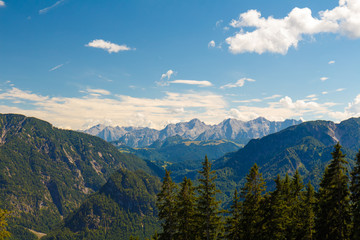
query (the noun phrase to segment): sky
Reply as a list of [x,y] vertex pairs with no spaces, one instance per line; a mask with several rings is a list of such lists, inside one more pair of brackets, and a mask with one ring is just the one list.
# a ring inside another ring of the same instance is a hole
[[353,117],[360,117],[360,0],[272,0],[117,0],[84,0],[0,0],[0,113],[17,113],[42,119],[62,128],[79,130],[88,128],[97,124],[149,127],[159,129],[169,124],[198,118],[208,124],[216,124],[227,118],[234,118],[246,121],[260,117],[275,121],[289,119],[341,121]]

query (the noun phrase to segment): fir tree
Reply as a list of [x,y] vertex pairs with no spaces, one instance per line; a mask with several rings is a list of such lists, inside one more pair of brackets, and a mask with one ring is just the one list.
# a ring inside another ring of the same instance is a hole
[[322,180],[318,194],[318,207],[316,221],[316,232],[317,238],[325,240],[329,239],[334,240],[345,240],[349,239],[350,221],[351,223],[350,212],[350,194],[348,186],[348,180],[347,171],[344,165],[348,163],[344,160],[345,155],[342,153],[340,144],[338,142],[334,147],[335,149],[332,153],[332,160],[330,164],[326,169]]
[[157,206],[159,210],[159,214],[158,215],[159,219],[163,221],[161,224],[163,231],[158,238],[161,240],[171,240],[175,239],[175,237],[178,221],[176,215],[176,190],[177,186],[172,180],[170,176],[170,172],[166,169],[160,193],[157,196]]
[[246,182],[241,192],[241,197],[243,200],[241,211],[241,217],[240,221],[241,231],[243,235],[243,239],[257,239],[261,229],[262,217],[262,213],[261,204],[263,200],[263,194],[265,190],[265,183],[262,177],[262,175],[259,171],[258,166],[254,164],[246,178]]
[[351,188],[350,186],[351,194],[352,206],[353,224],[352,235],[351,239],[360,239],[360,151],[359,151],[356,156],[356,164],[351,174]]
[[179,223],[178,227],[178,231],[176,235],[176,239],[181,240],[187,240],[194,239],[195,233],[196,235],[195,228],[195,192],[191,180],[185,177],[181,184],[181,188],[178,194],[176,199],[177,205],[177,218]]
[[240,227],[241,213],[241,205],[240,198],[236,189],[235,190],[233,200],[233,202],[231,206],[230,214],[226,221],[225,234],[225,238],[229,240],[240,240],[242,235],[241,226]]
[[200,173],[199,186],[197,187],[198,195],[197,203],[198,219],[198,231],[200,239],[211,240],[218,239],[219,231],[222,224],[221,219],[219,208],[220,201],[216,201],[216,195],[219,191],[216,187],[215,181],[216,177],[215,172],[211,170],[211,164],[208,160],[207,156],[205,156],[205,160],[202,164],[203,166],[201,171],[198,172]]
[[303,210],[301,206],[302,198],[301,191],[302,191],[304,187],[301,176],[300,175],[298,170],[296,170],[294,175],[291,180],[289,190],[290,190],[289,194],[285,200],[287,207],[290,220],[288,225],[286,227],[286,233],[287,231],[286,238],[289,239],[300,239],[302,238],[301,233],[303,222],[301,215],[303,212]]
[[306,190],[303,195],[303,197],[300,206],[301,213],[300,216],[300,229],[298,229],[298,235],[297,239],[304,240],[310,240],[314,239],[315,225],[315,215],[314,210],[316,198],[315,200],[315,194],[314,187],[312,186],[310,180],[307,185]]

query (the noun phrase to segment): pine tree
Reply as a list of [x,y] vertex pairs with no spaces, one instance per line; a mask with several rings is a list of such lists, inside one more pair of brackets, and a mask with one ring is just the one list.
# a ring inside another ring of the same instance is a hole
[[225,234],[225,238],[229,240],[240,240],[242,235],[241,226],[240,227],[241,213],[241,205],[240,198],[236,189],[235,190],[233,200],[229,216],[226,220]]
[[352,230],[351,239],[360,239],[360,151],[359,151],[356,156],[356,164],[351,174],[351,186],[350,188],[351,192],[352,208],[353,222],[353,226],[354,226]]
[[159,210],[159,214],[158,215],[159,219],[163,221],[161,224],[163,231],[158,238],[161,240],[171,240],[175,239],[175,236],[178,222],[176,215],[176,190],[177,186],[172,180],[170,176],[170,172],[166,169],[160,193],[157,196],[157,206]]
[[197,187],[198,195],[197,203],[198,221],[198,231],[200,239],[211,240],[218,239],[219,231],[222,225],[220,213],[219,208],[220,201],[216,201],[216,195],[219,191],[216,187],[215,181],[216,177],[215,172],[211,170],[211,164],[208,160],[207,156],[205,156],[205,160],[202,164],[203,166],[201,171],[199,171],[200,177],[199,182],[199,186]]
[[266,188],[262,175],[259,171],[258,166],[254,164],[246,178],[246,182],[241,192],[241,197],[243,200],[241,211],[241,217],[240,221],[241,231],[243,235],[243,239],[257,239],[261,229],[261,224],[263,219],[262,214],[261,204],[263,200],[263,194]]
[[348,163],[344,160],[345,155],[342,153],[340,144],[338,142],[334,147],[335,149],[332,153],[332,160],[330,164],[326,169],[321,183],[317,198],[318,198],[318,206],[316,220],[316,233],[317,239],[345,240],[349,239],[350,225],[351,221],[350,214],[350,194],[348,186],[349,179],[348,181],[347,171],[344,165]]
[[193,186],[191,180],[185,177],[181,184],[181,188],[178,194],[176,199],[177,205],[176,207],[177,211],[177,218],[179,223],[178,227],[178,231],[176,235],[176,239],[181,240],[187,240],[194,239],[195,233],[196,235],[195,228],[195,191]]

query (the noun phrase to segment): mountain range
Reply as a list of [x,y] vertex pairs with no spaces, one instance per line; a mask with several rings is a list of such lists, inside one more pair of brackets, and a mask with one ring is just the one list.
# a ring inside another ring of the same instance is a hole
[[[148,148],[134,149],[121,145],[120,149],[98,137],[75,131],[57,129],[47,122],[34,118],[12,114],[0,114],[0,208],[10,210],[12,215],[9,222],[9,229],[13,234],[13,239],[36,239],[28,229],[49,234],[46,239],[102,239],[98,236],[109,236],[108,239],[127,239],[132,234],[146,238],[159,227],[156,217],[155,200],[160,184],[159,177],[163,176],[165,167],[172,171],[173,178],[178,182],[185,176],[197,181],[201,155],[221,151],[220,157],[214,155],[212,166],[217,175],[216,183],[222,194],[218,196],[224,203],[225,209],[235,189],[241,187],[250,168],[256,163],[267,182],[271,183],[277,175],[293,174],[297,168],[306,183],[310,180],[317,189],[324,169],[332,157],[333,146],[340,141],[350,170],[354,163],[354,158],[360,147],[360,118],[353,118],[337,123],[329,121],[311,121],[298,124],[260,138],[251,140],[242,148],[228,140],[214,140],[200,141],[190,140],[178,135],[155,141]],[[152,161],[142,159],[130,153],[135,153]],[[198,135],[194,129],[192,136],[189,132],[187,137]],[[270,183],[268,191],[273,189]],[[232,152],[221,155],[228,150]]]
[[227,140],[231,140],[241,144],[245,144],[250,140],[254,138],[260,138],[269,134],[277,132],[290,126],[298,124],[302,122],[301,120],[287,120],[278,122],[266,120],[265,118],[260,117],[258,118],[247,122],[234,119],[227,119],[216,125],[208,125],[198,119],[194,119],[188,122],[183,122],[167,125],[163,130],[158,130],[149,128],[129,127],[114,127],[102,125],[97,125],[84,131],[86,133],[100,137],[107,141],[118,141],[130,147],[146,147],[158,140],[162,141],[169,137],[178,135],[183,138],[197,141],[216,140],[226,139]]

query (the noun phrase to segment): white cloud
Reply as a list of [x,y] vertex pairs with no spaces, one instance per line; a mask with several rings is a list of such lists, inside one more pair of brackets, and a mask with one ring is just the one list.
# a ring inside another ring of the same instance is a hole
[[0,7],[5,7],[6,5],[4,1],[0,0]]
[[265,97],[264,100],[267,100],[274,99],[282,97],[281,95],[276,95],[278,94],[270,96],[269,97]]
[[[109,95],[98,98],[96,94],[108,94],[108,91],[100,89],[87,89],[88,94],[82,97],[55,97],[43,96],[15,88],[0,92],[0,108],[2,113],[19,113],[40,118],[50,122],[58,127],[77,129],[87,128],[95,123],[102,123],[109,122],[110,118],[114,125],[129,126],[145,126],[159,129],[163,127],[164,122],[173,121],[187,121],[193,118],[197,117],[209,123],[217,123],[223,120],[226,115],[225,109],[227,105],[222,96],[209,92],[191,92],[182,93],[166,92],[162,98],[139,98],[122,95],[117,96]],[[22,107],[21,101],[26,101],[26,107]]]
[[314,94],[309,95],[305,97],[307,98],[314,98],[318,95]]
[[216,41],[212,40],[208,43],[208,48],[212,48],[216,46],[215,42]]
[[218,20],[216,23],[216,27],[220,27],[223,22],[223,20]]
[[45,14],[52,9],[58,6],[66,0],[60,0],[58,1],[49,7],[47,7],[43,9],[39,10],[39,14]]
[[335,90],[337,91],[335,92],[340,92],[345,90],[345,88],[340,88]]
[[101,89],[93,89],[89,88],[85,91],[87,91],[87,93],[96,94],[104,95],[108,95],[112,94],[107,90]]
[[170,83],[181,84],[198,85],[203,87],[207,87],[212,86],[212,83],[208,81],[204,81],[192,80],[173,80],[175,81],[170,81]]
[[262,100],[260,99],[250,99],[248,100],[236,100],[232,102],[237,103],[245,103],[258,102],[262,102]]
[[169,70],[165,73],[161,75],[161,80],[165,79],[166,78],[169,80],[174,73],[174,71],[170,69],[171,70]]
[[99,48],[104,50],[110,53],[114,52],[116,53],[120,51],[125,51],[132,50],[132,49],[125,45],[120,45],[113,43],[112,43],[109,41],[105,41],[101,39],[97,39],[95,40],[94,40],[85,45],[85,46],[90,47]]
[[329,93],[327,91],[323,91],[322,94],[325,95]]
[[49,72],[53,71],[60,68],[64,66],[64,64],[60,64],[56,66],[50,69],[49,68]]
[[325,81],[328,80],[328,77],[321,77],[320,79],[321,81]]
[[335,64],[335,62],[336,61],[332,60],[327,63],[329,64]]
[[[319,18],[313,17],[310,8],[295,8],[285,17],[281,19],[277,19],[271,16],[267,18],[262,17],[260,12],[256,10],[250,10],[244,13],[240,14],[239,19],[231,21],[230,26],[241,29],[235,35],[226,39],[226,41],[229,45],[230,52],[237,54],[247,52],[255,52],[259,54],[266,52],[271,52],[275,53],[286,54],[289,48],[293,47],[297,48],[298,42],[302,40],[304,35],[312,36],[319,33],[338,33],[353,38],[360,38],[360,4],[358,0],[339,0],[339,5],[333,9],[319,12]],[[243,29],[247,27],[256,28],[252,31],[247,31]]]
[[250,78],[241,78],[243,79],[239,79],[236,83],[231,83],[224,85],[219,88],[223,89],[228,88],[243,87],[246,81],[251,82],[255,82],[255,80]]

